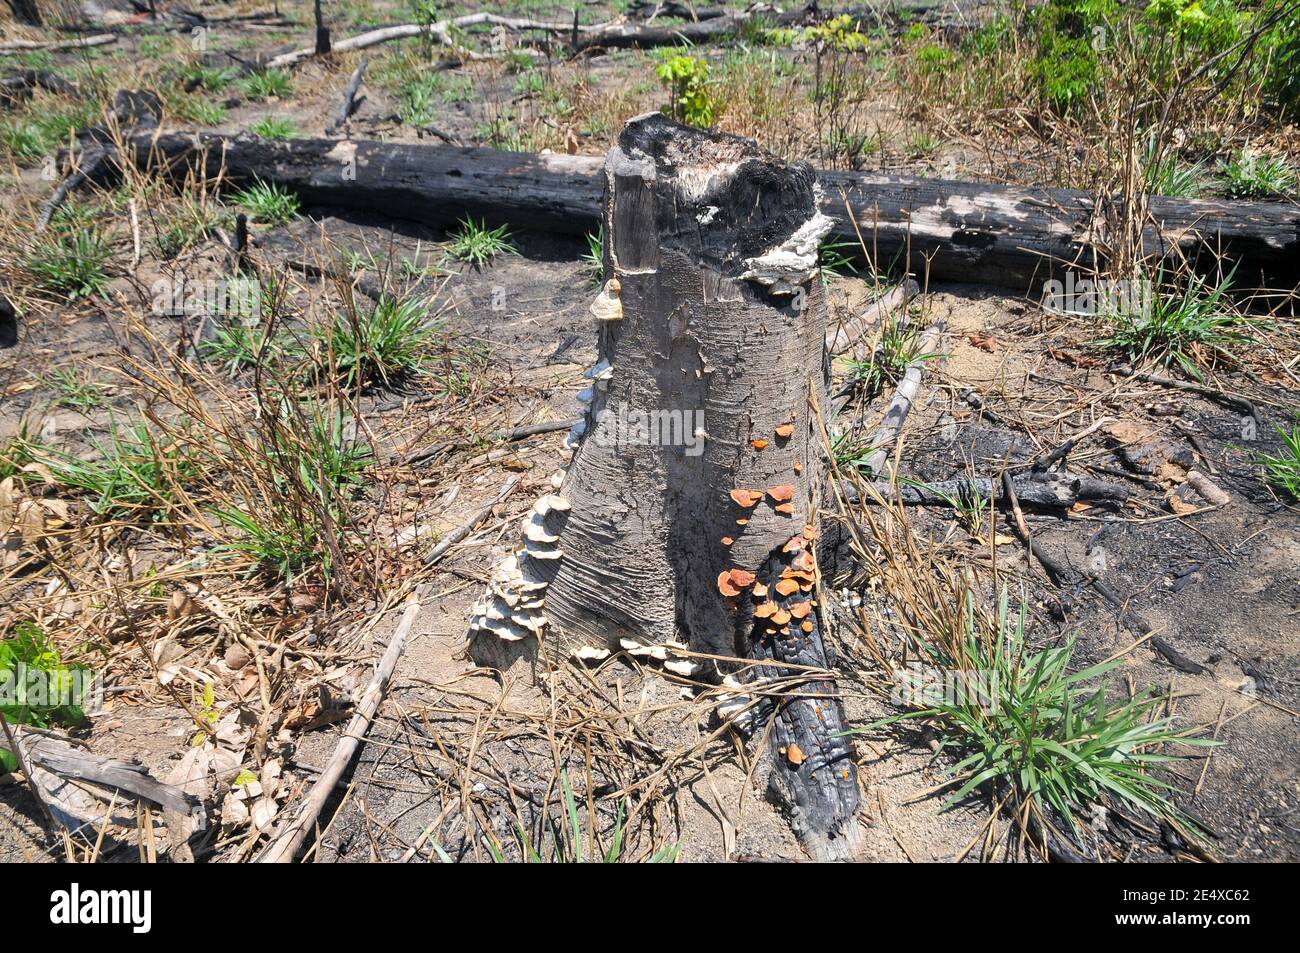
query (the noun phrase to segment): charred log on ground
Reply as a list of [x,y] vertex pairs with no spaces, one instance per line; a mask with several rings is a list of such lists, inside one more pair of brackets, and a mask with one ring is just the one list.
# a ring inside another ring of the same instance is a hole
[[[130,160],[140,165],[188,170],[199,165],[214,177],[223,168],[230,182],[269,181],[296,191],[307,204],[353,209],[428,222],[451,222],[468,212],[490,221],[580,235],[590,230],[599,216],[603,160],[598,157],[520,154],[475,147],[394,144],[360,140],[305,139],[282,141],[174,133],[132,137]],[[1101,202],[1095,193],[859,173],[820,172],[822,210],[833,222],[833,235],[856,244],[860,233],[882,269],[890,264],[937,279],[993,284],[1040,293],[1043,281],[1071,266],[1085,271],[1106,263],[1108,221],[1124,215],[1121,201]],[[1281,203],[1155,198],[1150,200],[1143,237],[1143,253],[1153,258],[1236,265],[1235,286],[1290,289],[1300,285],[1300,208]]]

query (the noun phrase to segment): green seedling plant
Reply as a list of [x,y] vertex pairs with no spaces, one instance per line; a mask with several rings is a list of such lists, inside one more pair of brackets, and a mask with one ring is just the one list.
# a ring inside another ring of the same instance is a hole
[[[548,818],[548,836],[536,846],[522,825],[516,822],[516,833],[519,851],[524,862],[533,864],[556,863],[580,863],[594,861],[605,864],[626,863],[625,849],[627,801],[620,802],[607,845],[585,844],[582,824],[568,771],[565,767],[560,773],[561,796],[563,809],[563,819]],[[648,859],[648,863],[675,863],[679,855],[679,846],[675,843],[658,848]],[[495,863],[506,863],[507,859],[503,846],[490,835],[485,835],[484,843]],[[443,863],[450,863],[451,859],[439,845],[434,848]]]
[[[74,726],[85,720],[91,673],[85,666],[65,664],[56,644],[34,622],[18,622],[0,642],[0,711],[9,725],[22,725],[45,729],[61,726]],[[0,747],[0,775],[18,768],[18,761],[5,747]]]
[[197,729],[190,742],[191,747],[199,747],[203,745],[217,726],[220,714],[215,705],[215,690],[212,681],[205,681],[201,694],[197,698],[193,698],[191,702],[192,713]]
[[850,362],[851,373],[858,387],[867,395],[874,396],[882,392],[886,386],[897,383],[913,364],[933,358],[938,354],[922,352],[919,330],[914,322],[891,316],[884,322],[878,342],[868,360]]
[[269,358],[273,360],[283,355],[284,350],[265,325],[258,323],[249,324],[242,321],[234,321],[229,324],[218,326],[211,337],[200,342],[199,350],[204,359],[218,365],[225,373],[232,376],[244,370],[256,367]]
[[665,111],[674,119],[685,124],[703,128],[713,124],[716,106],[710,93],[709,64],[702,57],[686,53],[668,51],[661,55],[661,61],[655,68],[656,75],[669,94],[669,102]]

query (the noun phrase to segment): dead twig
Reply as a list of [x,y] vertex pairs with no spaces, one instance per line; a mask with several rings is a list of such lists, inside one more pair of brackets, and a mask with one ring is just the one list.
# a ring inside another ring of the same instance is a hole
[[421,607],[417,597],[413,595],[361,699],[344,735],[307,796],[296,818],[271,844],[258,860],[262,863],[291,863],[302,849],[324,806],[362,742],[386,691],[387,687]]

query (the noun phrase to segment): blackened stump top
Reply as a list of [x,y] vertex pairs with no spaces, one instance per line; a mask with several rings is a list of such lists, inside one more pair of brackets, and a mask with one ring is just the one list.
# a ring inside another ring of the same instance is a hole
[[619,150],[630,160],[652,160],[655,169],[656,223],[660,246],[682,250],[732,277],[743,271],[745,259],[756,257],[781,244],[817,213],[814,170],[805,163],[788,163],[762,150],[753,139],[682,125],[657,112],[630,119],[619,136]]

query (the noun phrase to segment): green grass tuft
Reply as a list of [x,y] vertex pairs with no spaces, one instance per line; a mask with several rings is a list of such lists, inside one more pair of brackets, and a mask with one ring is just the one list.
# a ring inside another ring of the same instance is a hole
[[291,139],[296,133],[296,128],[290,120],[279,117],[264,117],[251,125],[248,130],[255,135],[265,139],[280,140]]
[[1244,198],[1258,198],[1285,195],[1295,191],[1297,182],[1296,171],[1281,157],[1261,156],[1247,148],[1243,148],[1229,160],[1220,165],[1220,172],[1225,180],[1228,194],[1233,197]]
[[284,99],[292,92],[292,82],[288,73],[275,68],[251,74],[243,83],[244,94],[251,100],[259,101],[274,98]]
[[927,682],[914,688],[907,701],[919,709],[849,732],[853,734],[914,717],[931,719],[942,749],[953,753],[958,759],[947,772],[949,786],[958,786],[944,807],[951,807],[979,787],[991,787],[999,797],[1014,792],[1017,803],[1031,802],[1038,810],[1048,805],[1078,833],[1077,813],[1109,796],[1148,814],[1185,820],[1166,797],[1172,786],[1154,772],[1184,759],[1160,750],[1171,743],[1204,747],[1215,743],[1176,726],[1173,717],[1154,717],[1165,699],[1145,693],[1120,701],[1108,700],[1104,682],[1093,688],[1088,685],[1124,663],[1116,659],[1070,674],[1075,641],[1035,651],[1025,642],[1025,605],[1011,618],[1005,591],[999,602],[996,623],[981,624],[971,593],[967,597],[965,633],[954,653],[925,641],[920,645],[927,662],[952,677],[951,684],[938,691]]
[[246,210],[253,221],[271,225],[280,225],[289,222],[299,214],[300,204],[296,195],[272,183],[256,181],[253,185],[231,197],[233,202]]
[[1267,483],[1287,493],[1295,499],[1300,500],[1300,425],[1295,425],[1289,431],[1278,427],[1278,433],[1283,442],[1282,451],[1275,455],[1266,454],[1258,456],[1256,463],[1264,468],[1264,478]]
[[507,226],[503,225],[490,229],[486,225],[486,220],[476,222],[471,216],[467,216],[460,221],[460,228],[451,235],[447,249],[453,259],[479,267],[488,264],[498,255],[504,253],[517,254]]
[[422,372],[435,328],[429,317],[429,303],[421,299],[385,297],[368,309],[352,308],[340,313],[331,324],[317,332],[330,357],[332,365],[348,388],[390,386]]
[[56,483],[80,491],[94,514],[105,518],[150,519],[168,510],[177,497],[177,488],[196,474],[197,467],[183,446],[157,442],[143,422],[122,430],[114,429],[107,444],[94,444],[97,457],[82,457],[47,447],[33,454],[35,460],[46,468]]
[[1111,334],[1095,342],[1099,346],[1121,351],[1129,360],[1136,362],[1153,361],[1167,367],[1177,367],[1198,380],[1202,379],[1201,367],[1213,361],[1216,353],[1253,343],[1254,339],[1248,332],[1248,323],[1242,316],[1225,309],[1230,303],[1227,296],[1232,278],[1230,274],[1215,285],[1200,276],[1192,276],[1180,290],[1170,291],[1162,287],[1159,277],[1151,292],[1136,296],[1142,298],[1102,317],[1111,325]]
[[105,232],[94,226],[66,231],[55,231],[35,241],[28,252],[25,264],[39,288],[74,299],[102,293],[108,286],[110,279],[107,269],[112,256],[112,242]]

